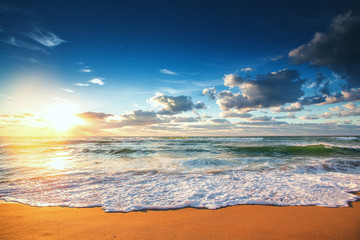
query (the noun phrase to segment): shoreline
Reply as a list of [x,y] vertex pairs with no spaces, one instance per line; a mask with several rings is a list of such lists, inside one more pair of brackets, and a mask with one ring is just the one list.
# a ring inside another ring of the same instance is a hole
[[100,207],[82,208],[56,207],[34,207],[20,203],[0,201],[0,219],[4,219],[0,225],[0,239],[7,239],[355,239],[360,235],[360,201],[352,202],[349,207],[342,207],[332,208],[313,206],[283,206],[261,205],[242,205],[230,206],[214,210],[193,208],[142,210],[125,213],[117,212],[106,213]]

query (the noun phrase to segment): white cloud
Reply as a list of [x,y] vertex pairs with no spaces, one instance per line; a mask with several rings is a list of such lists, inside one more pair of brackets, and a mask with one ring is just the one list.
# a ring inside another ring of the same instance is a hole
[[161,69],[159,70],[160,72],[161,73],[169,75],[178,75],[178,73],[172,71],[167,69]]
[[255,117],[251,117],[251,119],[249,120],[254,121],[263,121],[261,122],[267,121],[271,121],[272,119],[273,118],[265,115],[261,116]]
[[249,72],[255,71],[251,68],[249,67],[248,67],[244,68],[243,69],[242,67],[241,72],[246,72],[244,73]]
[[217,99],[216,98],[216,92],[217,92],[215,88],[216,87],[209,87],[211,88],[207,88],[203,89],[202,94],[203,96],[208,95],[209,95],[209,98],[213,100]]
[[52,47],[57,46],[65,42],[67,42],[66,41],[58,37],[58,36],[51,32],[35,27],[32,31],[27,34],[28,37],[41,44],[47,47]]
[[356,106],[356,104],[352,103],[348,103],[342,106],[350,110],[355,110]]
[[318,117],[322,117],[328,119],[333,117],[337,117],[339,118],[343,117],[358,116],[360,115],[360,109],[354,109],[356,108],[349,110],[345,110],[338,112],[325,112],[324,114],[320,115],[318,115]]
[[299,111],[303,110],[303,107],[301,103],[299,102],[294,102],[296,103],[292,103],[290,106],[286,107],[276,107],[274,108],[274,112],[292,112]]
[[75,86],[86,87],[90,85],[87,83],[76,83],[74,84]]
[[62,88],[62,90],[70,93],[76,92],[73,90],[65,88]]
[[271,57],[270,60],[273,61],[277,61],[285,57],[282,55],[278,55],[275,57]]
[[83,68],[78,71],[81,72],[88,73],[93,72],[93,70],[89,68]]
[[236,112],[232,112],[226,111],[227,112],[222,112],[222,117],[227,118],[251,118],[252,116],[252,114],[245,112],[239,112],[241,113]]
[[104,78],[94,78],[88,81],[91,83],[101,85],[101,86],[105,84],[104,80],[103,82]]
[[303,120],[316,120],[320,118],[317,116],[309,115],[307,116],[300,116],[300,119]]
[[8,38],[10,39],[4,40],[0,40],[11,45],[15,46],[32,50],[39,51],[44,53],[48,53],[47,51],[40,47],[34,45],[17,39],[13,37]]
[[224,84],[225,86],[229,86],[231,88],[238,86],[244,82],[244,80],[241,76],[233,74],[228,74],[226,75],[225,73],[224,78]]
[[337,106],[333,108],[332,107],[328,108],[332,111],[341,111],[340,107],[338,106]]

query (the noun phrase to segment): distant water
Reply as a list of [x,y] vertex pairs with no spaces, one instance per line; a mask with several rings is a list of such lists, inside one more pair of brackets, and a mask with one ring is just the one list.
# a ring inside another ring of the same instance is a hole
[[0,139],[0,198],[7,201],[15,201],[36,206],[59,206],[80,207],[101,206],[106,212],[119,211],[129,211],[145,209],[164,209],[190,207],[215,209],[226,206],[242,204],[307,205],[313,205],[331,207],[348,206],[348,202],[355,201],[357,197],[349,192],[360,190],[360,137],[204,137],[188,138],[134,137],[130,138],[114,137],[93,137],[89,138],[37,139],[5,138]]

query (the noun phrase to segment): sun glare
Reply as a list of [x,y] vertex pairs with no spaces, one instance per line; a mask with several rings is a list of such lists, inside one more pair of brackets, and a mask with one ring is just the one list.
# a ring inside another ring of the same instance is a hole
[[51,127],[60,132],[64,132],[68,130],[72,127],[76,125],[79,125],[84,123],[82,119],[76,117],[73,110],[67,106],[58,106],[51,108],[47,113],[45,117],[46,121],[50,124]]

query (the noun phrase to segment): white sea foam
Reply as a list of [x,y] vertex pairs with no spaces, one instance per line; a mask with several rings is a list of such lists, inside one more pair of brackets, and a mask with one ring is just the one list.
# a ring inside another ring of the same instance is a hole
[[163,209],[189,207],[214,209],[226,206],[242,204],[272,204],[284,206],[303,205],[313,205],[331,207],[347,207],[349,201],[355,201],[358,197],[348,192],[360,190],[360,175],[331,172],[323,173],[299,173],[295,171],[282,171],[276,170],[262,172],[232,171],[197,174],[171,174],[154,171],[146,172],[127,172],[110,175],[104,175],[90,176],[86,175],[76,176],[59,176],[48,179],[33,179],[7,182],[0,185],[0,193],[3,199],[10,201],[16,201],[36,206],[59,206],[80,207],[101,206],[106,212],[120,211],[125,212],[144,209]]
[[336,139],[341,140],[349,141],[353,140],[357,140],[359,138],[355,137],[336,137]]

